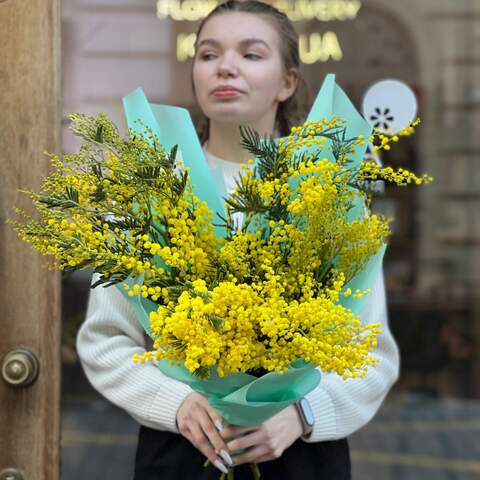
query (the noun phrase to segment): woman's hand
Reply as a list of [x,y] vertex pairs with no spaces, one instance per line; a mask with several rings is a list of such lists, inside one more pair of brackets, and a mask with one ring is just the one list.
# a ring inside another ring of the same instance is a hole
[[222,419],[201,394],[192,392],[185,398],[177,412],[176,422],[180,433],[186,438],[222,472],[227,474],[227,469],[224,464],[216,454],[220,455],[227,464],[232,465],[231,458],[224,440],[219,433],[222,425]]
[[239,450],[248,448],[248,450],[233,456],[234,464],[237,465],[245,463],[259,463],[272,460],[279,458],[288,447],[303,434],[303,426],[297,409],[293,404],[286,408],[260,425],[261,426],[249,427],[229,426],[220,432],[222,436],[225,440],[235,437],[244,433],[249,432],[247,435],[230,441],[227,445],[229,451],[234,452]]

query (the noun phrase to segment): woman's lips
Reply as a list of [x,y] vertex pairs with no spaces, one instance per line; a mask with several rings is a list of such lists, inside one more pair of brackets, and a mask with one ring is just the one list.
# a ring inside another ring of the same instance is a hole
[[223,98],[226,97],[235,97],[241,94],[240,93],[238,90],[232,90],[234,89],[230,90],[217,90],[213,92],[213,94],[214,96]]

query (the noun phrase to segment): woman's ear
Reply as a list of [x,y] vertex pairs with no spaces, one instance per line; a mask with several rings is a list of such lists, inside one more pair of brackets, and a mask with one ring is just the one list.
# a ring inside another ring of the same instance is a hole
[[291,68],[284,76],[283,84],[279,92],[278,91],[277,99],[279,103],[286,101],[290,97],[292,96],[296,89],[298,84],[298,73],[295,68]]

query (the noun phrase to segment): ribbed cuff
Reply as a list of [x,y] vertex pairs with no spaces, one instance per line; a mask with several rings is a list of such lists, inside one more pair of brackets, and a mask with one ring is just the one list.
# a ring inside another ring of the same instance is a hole
[[179,433],[176,422],[176,418],[177,412],[183,401],[193,390],[191,387],[177,380],[166,378],[164,382],[162,382],[161,386],[151,405],[148,413],[150,421],[157,423],[168,430],[177,433]]
[[330,397],[326,391],[322,389],[321,382],[318,387],[304,397],[309,401],[315,418],[313,429],[310,435],[301,437],[302,440],[307,443],[311,443],[333,439],[336,435],[337,426],[334,406]]

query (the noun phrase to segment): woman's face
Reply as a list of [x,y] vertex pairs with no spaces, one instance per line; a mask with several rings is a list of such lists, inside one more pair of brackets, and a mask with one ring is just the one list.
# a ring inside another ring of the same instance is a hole
[[[193,79],[197,101],[204,114],[213,121],[224,123],[241,124],[273,128],[278,103],[284,101],[295,91],[295,77],[284,72],[277,33],[273,26],[260,16],[242,12],[232,12],[214,16],[205,23],[197,41],[197,48],[193,66]],[[228,86],[237,90],[233,92],[214,92],[217,87]]]

